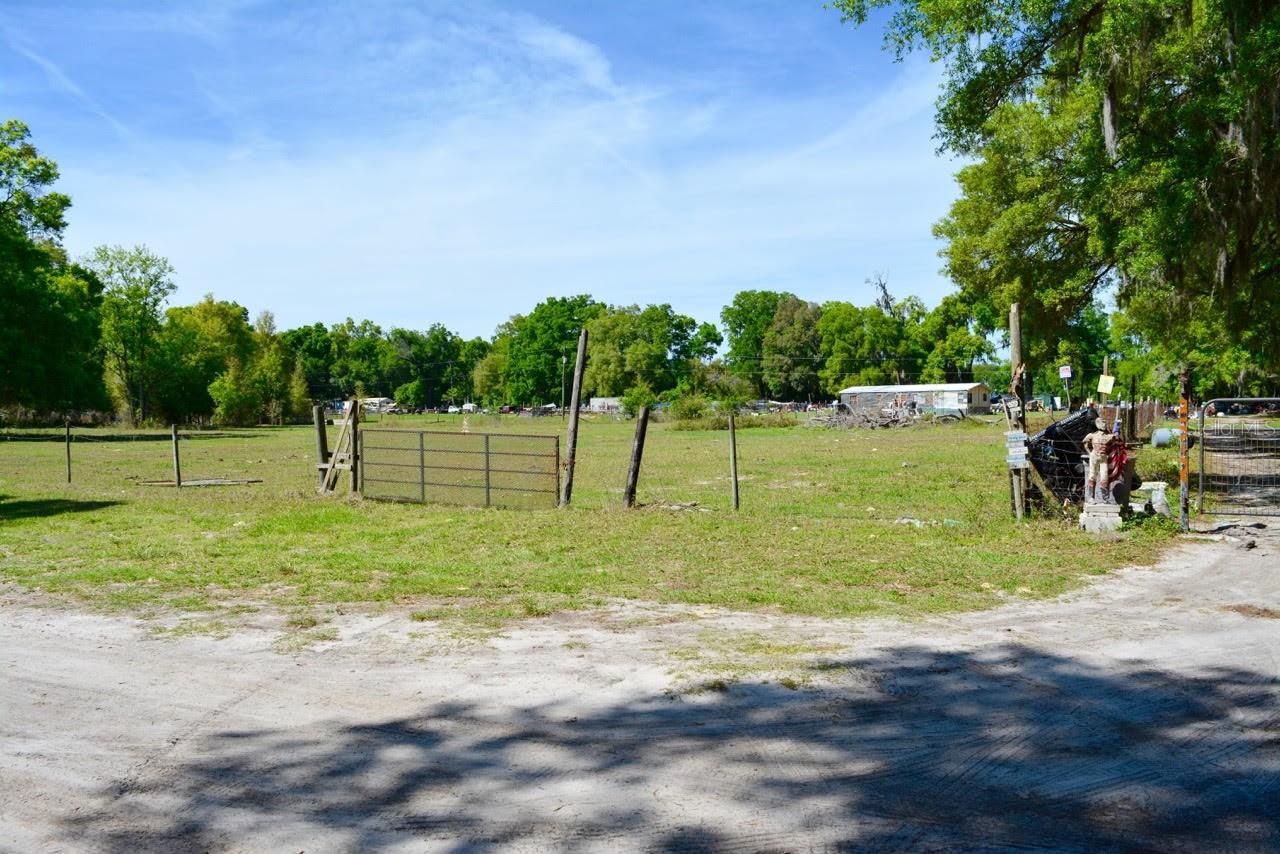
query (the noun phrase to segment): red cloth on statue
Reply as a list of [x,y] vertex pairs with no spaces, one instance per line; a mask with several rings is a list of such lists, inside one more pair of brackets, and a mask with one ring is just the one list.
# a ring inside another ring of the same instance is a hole
[[1111,444],[1109,450],[1109,475],[1108,479],[1110,483],[1117,483],[1123,479],[1125,466],[1127,461],[1127,449],[1123,441],[1118,436]]

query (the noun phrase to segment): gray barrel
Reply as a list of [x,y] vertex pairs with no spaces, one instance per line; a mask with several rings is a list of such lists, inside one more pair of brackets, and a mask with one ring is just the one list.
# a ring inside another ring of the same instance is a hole
[[1171,446],[1177,444],[1178,440],[1178,431],[1171,428],[1158,428],[1152,432],[1151,445],[1154,448],[1159,448]]

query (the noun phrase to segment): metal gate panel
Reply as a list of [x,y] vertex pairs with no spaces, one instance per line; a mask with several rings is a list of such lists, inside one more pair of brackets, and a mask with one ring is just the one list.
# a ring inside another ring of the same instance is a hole
[[464,433],[394,428],[365,428],[360,431],[360,485],[363,496],[377,499],[477,506],[536,508],[557,506],[559,487],[559,436],[481,433]]
[[[1280,516],[1280,398],[1221,398],[1206,402],[1200,411],[1197,441],[1199,445],[1199,475],[1198,510],[1202,513],[1225,515]],[[1216,414],[1205,417],[1211,406]]]

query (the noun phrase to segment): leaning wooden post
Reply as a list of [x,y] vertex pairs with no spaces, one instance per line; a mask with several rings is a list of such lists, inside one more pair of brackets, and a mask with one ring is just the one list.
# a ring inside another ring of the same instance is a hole
[[639,411],[626,485],[624,491],[624,507],[629,508],[634,507],[636,490],[642,457],[649,415],[649,405],[644,405]]
[[[1022,390],[1021,375],[1026,372],[1022,369],[1022,342],[1019,303],[1013,302],[1010,309],[1009,323],[1012,387],[1019,404],[1018,426],[1021,431],[1026,432],[1025,415],[1027,401]],[[1028,491],[1025,470],[1011,468],[1009,472],[1015,519],[1021,522],[1026,508],[1026,498]]]
[[579,418],[581,388],[585,363],[588,334],[585,328],[580,333],[578,344],[570,403],[565,469],[565,475],[559,505],[566,508],[571,502],[576,456],[576,449]]
[[171,425],[172,441],[172,449],[175,487],[180,488],[182,484],[180,462],[178,425]]
[[730,468],[732,503],[733,510],[738,511],[740,505],[739,486],[737,466],[735,413],[731,408],[728,415],[730,456]]
[[66,471],[66,481],[69,485],[72,481],[72,468],[71,445],[71,431],[69,419],[65,419],[65,449]]
[[313,405],[313,420],[316,432],[316,443],[318,464],[317,468],[319,475],[319,484],[322,489],[326,478],[326,471],[324,467],[329,463],[330,457],[328,448],[325,409],[324,405]]

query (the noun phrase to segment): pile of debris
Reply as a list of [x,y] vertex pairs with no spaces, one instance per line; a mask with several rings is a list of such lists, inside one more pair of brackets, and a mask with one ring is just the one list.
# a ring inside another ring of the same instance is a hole
[[872,429],[905,427],[925,423],[939,423],[959,420],[964,417],[962,413],[949,411],[940,413],[926,412],[913,407],[898,406],[881,409],[846,409],[827,414],[817,415],[805,422],[808,427],[822,427],[830,429]]
[[[1090,406],[1053,423],[1028,440],[1028,457],[1038,477],[1033,479],[1032,498],[1040,497],[1058,504],[1082,504],[1084,500],[1085,437],[1096,429],[1097,410]],[[1131,480],[1117,496],[1126,496],[1141,483],[1131,472]],[[1042,486],[1050,492],[1052,496],[1045,496]]]

